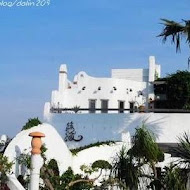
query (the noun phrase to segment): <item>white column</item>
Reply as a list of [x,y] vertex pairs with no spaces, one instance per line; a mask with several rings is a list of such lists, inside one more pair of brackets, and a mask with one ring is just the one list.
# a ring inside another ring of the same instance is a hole
[[128,146],[126,147],[130,149],[132,146],[131,140],[131,136],[129,132],[124,132],[121,134],[121,138],[122,142],[123,142]]
[[155,57],[153,56],[149,56],[149,82],[153,82],[155,79],[155,65],[156,65],[155,61]]
[[51,113],[50,112],[51,106],[50,102],[46,102],[44,106],[44,111],[43,116],[44,120],[49,121],[51,120]]
[[67,73],[67,66],[64,64],[60,66],[59,75],[59,92],[61,93],[65,92],[63,91],[68,88],[68,84]]
[[30,185],[30,190],[39,190],[40,171],[40,170],[43,164],[43,160],[41,156],[41,148],[42,144],[41,137],[45,137],[46,136],[42,133],[38,132],[33,132],[28,135],[34,138],[32,138],[31,146],[32,144],[32,149],[31,154],[32,152],[31,161],[31,168]]
[[33,156],[32,154],[31,160],[31,164],[32,162],[31,167],[32,167],[31,170],[30,179],[31,177],[30,182],[30,190],[39,190],[39,184],[40,174],[40,170],[43,165],[43,160],[40,154],[34,154]]
[[154,56],[150,56],[149,59],[149,82],[147,86],[148,90],[148,97],[146,101],[146,107],[148,107],[148,103],[151,97],[152,100],[154,100],[154,85],[151,83],[154,82],[155,79],[156,65],[155,57]]

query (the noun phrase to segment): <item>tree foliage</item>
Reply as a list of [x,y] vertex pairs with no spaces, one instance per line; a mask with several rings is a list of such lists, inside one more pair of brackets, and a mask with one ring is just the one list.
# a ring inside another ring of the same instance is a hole
[[[76,174],[75,175],[73,171],[70,166],[67,171],[65,171],[60,177],[58,170],[57,162],[55,160],[51,160],[47,165],[48,166],[44,166],[41,171],[41,176],[44,182],[44,184],[41,188],[41,190],[82,190],[84,189],[89,190],[93,186],[91,182],[88,182],[87,184],[88,178],[86,177],[82,177],[82,175]],[[75,183],[76,182],[78,183]]]
[[175,73],[170,75],[166,78],[168,90],[167,91],[167,96],[171,107],[176,108],[190,108],[190,72],[186,71],[178,71]]
[[177,109],[190,109],[190,72],[186,71],[176,71],[178,72],[169,75],[161,80],[164,80],[166,83],[165,91],[166,97],[166,101],[163,102],[163,105],[161,105],[162,108]]
[[184,133],[182,137],[179,137],[179,140],[178,147],[174,149],[174,151],[177,155],[177,156],[181,158],[180,163],[184,163],[187,168],[190,168],[190,138],[188,134],[186,133]]
[[165,170],[163,176],[163,180],[164,188],[167,190],[186,190],[186,185],[187,179],[185,174],[184,176],[183,170],[178,167],[174,166],[176,165],[171,164],[169,167],[165,167]]
[[38,116],[37,118],[32,118],[27,120],[29,121],[23,126],[22,130],[26,130],[31,128],[35,126],[39,126],[38,125],[43,123],[39,120]]
[[131,154],[135,157],[143,160],[144,163],[153,162],[163,161],[163,153],[159,148],[155,140],[155,138],[154,134],[149,131],[144,124],[142,127],[136,129],[136,132],[133,138],[133,146],[130,151]]
[[4,188],[6,185],[7,179],[8,181],[7,175],[10,173],[12,165],[13,165],[13,162],[9,162],[8,158],[5,156],[2,155],[4,154],[0,154],[0,189],[4,189]]
[[95,161],[92,165],[92,169],[97,169],[95,168],[102,169],[111,169],[112,168],[111,164],[108,164],[110,163],[104,160],[99,160]]
[[[111,166],[107,161],[103,160],[98,160],[94,162],[91,166],[84,166],[86,165],[81,166],[81,168],[84,173],[84,175],[80,174],[74,174],[71,168],[69,167],[67,171],[65,173],[61,174],[60,174],[57,162],[54,158],[48,161],[44,153],[48,150],[44,144],[41,148],[42,154],[42,158],[44,159],[44,163],[42,167],[40,172],[40,176],[43,181],[43,184],[41,184],[40,189],[43,190],[80,190],[87,189],[85,190],[91,189],[94,185],[95,180],[97,180],[101,175],[102,174],[102,170],[107,170],[111,168]],[[18,157],[17,158],[18,164],[22,165],[26,167],[30,170],[31,168],[31,155],[28,153],[23,153]],[[25,176],[21,176],[21,174],[18,178],[18,179],[25,188],[28,189],[29,179]],[[89,177],[92,173],[97,172],[99,171],[100,168],[100,170],[99,174],[96,178],[90,179]]]
[[131,155],[127,153],[129,153],[126,148],[127,147],[122,147],[122,148],[118,154],[117,155],[114,162],[112,171],[113,175],[114,178],[118,179],[118,185],[119,185],[121,189],[128,189],[126,188],[133,189],[138,189],[139,179],[142,173],[140,168],[139,163],[135,163],[135,161]]
[[[140,177],[142,180],[144,176],[144,178],[148,178],[152,181],[154,181],[158,180],[157,175],[157,171],[155,165],[158,161],[163,161],[164,155],[162,151],[159,148],[155,140],[154,134],[149,131],[144,124],[139,128],[137,128],[135,134],[133,138],[133,144],[132,148],[127,151],[125,147],[123,147],[117,156],[115,163],[114,162],[113,172],[115,176],[119,181],[120,182],[119,184],[123,189],[127,189],[131,190],[138,189],[138,188],[140,184]],[[149,165],[153,172],[153,176],[149,174],[144,173],[143,168],[145,164]]]
[[92,143],[84,146],[78,147],[80,148],[70,149],[70,151],[71,151],[73,155],[77,155],[77,153],[83,150],[94,147],[98,147],[104,145],[108,145],[109,146],[115,144],[115,141],[109,141],[111,140],[107,141],[100,141],[99,143],[99,141],[95,143]]

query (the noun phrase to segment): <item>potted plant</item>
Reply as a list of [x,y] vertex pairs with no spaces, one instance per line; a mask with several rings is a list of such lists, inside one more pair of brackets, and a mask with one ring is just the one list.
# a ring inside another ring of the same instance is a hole
[[138,109],[140,113],[145,112],[145,105],[140,105],[138,108]]

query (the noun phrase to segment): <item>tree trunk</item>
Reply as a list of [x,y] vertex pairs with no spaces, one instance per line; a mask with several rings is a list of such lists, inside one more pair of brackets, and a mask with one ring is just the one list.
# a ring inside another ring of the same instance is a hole
[[151,161],[150,162],[153,172],[155,180],[156,178],[157,180],[157,171],[155,165],[155,163]]
[[[41,169],[41,171],[44,175],[45,176],[44,179],[43,180],[45,184],[49,190],[55,190],[52,185],[50,181],[45,175],[46,173],[47,171],[47,173],[51,174],[51,172],[46,170],[47,169],[43,166]],[[50,175],[50,176],[51,176],[52,175]]]
[[187,181],[186,188],[187,190],[190,189],[190,172],[188,172],[187,177]]

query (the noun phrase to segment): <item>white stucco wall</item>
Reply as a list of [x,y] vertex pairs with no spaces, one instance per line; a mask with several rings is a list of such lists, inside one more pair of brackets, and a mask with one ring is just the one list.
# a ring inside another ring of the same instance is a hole
[[18,134],[16,136],[10,143],[7,148],[4,154],[4,155],[8,157],[10,161],[14,161],[15,164],[13,165],[12,169],[13,173],[17,176],[21,174],[21,169],[18,165],[15,159],[17,157],[22,153],[29,153],[31,149],[31,140],[32,138],[28,136],[29,134],[30,133],[36,131],[44,133],[46,137],[41,139],[43,143],[44,143],[47,148],[46,155],[47,159],[49,160],[53,158],[57,160],[60,171],[63,172],[67,170],[69,166],[72,166],[72,155],[69,150],[67,146],[55,129],[50,125],[48,124],[43,124],[38,126],[27,130],[22,131]]
[[[46,136],[42,140],[46,145],[47,149],[46,154],[47,160],[54,159],[58,162],[59,169],[61,174],[68,169],[69,165],[73,169],[74,173],[83,174],[80,168],[82,165],[91,166],[95,161],[100,160],[105,160],[112,164],[117,157],[117,155],[124,145],[128,150],[130,147],[127,142],[117,142],[116,144],[106,145],[102,145],[98,147],[92,147],[81,151],[76,154],[78,155],[72,155],[68,149],[66,145],[61,138],[61,137],[54,128],[54,127],[48,124],[43,124],[36,127],[31,128],[31,129],[20,132],[11,142],[6,149],[5,154],[9,159],[11,161],[15,161],[15,157],[22,153],[26,150],[30,150],[31,137],[28,136],[29,133],[35,131],[43,132]],[[20,184],[16,178],[20,173],[18,162],[15,162],[12,168],[13,174],[9,176],[9,187],[11,187],[11,190],[19,189],[23,189]],[[171,158],[169,154],[165,154],[166,159],[165,162],[159,163],[156,165],[162,168],[167,165],[178,158]],[[102,177],[108,176],[109,172],[103,171],[101,177],[94,183],[98,184]],[[99,176],[99,172],[94,172],[90,177],[91,179],[95,178]]]
[[150,69],[112,69],[112,78],[123,79],[135,81],[142,82],[148,82],[149,70]]
[[[55,91],[52,92],[52,96],[51,105],[54,107],[58,107],[58,103],[59,104],[59,108],[72,108],[75,106],[80,106],[80,108],[89,108],[89,100],[91,99],[96,100],[96,108],[101,108],[101,101],[102,99],[109,100],[108,107],[111,108],[118,108],[118,101],[125,101],[125,109],[129,108],[129,102],[132,101],[137,101],[139,105],[140,104],[143,104],[145,100],[148,95],[147,87],[147,83],[145,82],[140,82],[129,80],[122,79],[102,78],[97,79],[89,76],[83,72],[83,74],[82,72],[83,77],[81,77],[81,73],[78,74],[78,82],[70,88],[65,89],[63,92]],[[144,97],[138,95],[139,90],[143,92]],[[97,90],[100,86],[101,90]],[[81,90],[84,88],[85,86],[85,90]],[[114,86],[116,89],[118,90],[114,90]]]
[[[75,156],[73,156],[73,168],[76,173],[81,173],[80,166],[84,164],[86,165],[90,165],[94,162],[98,160],[105,160],[109,162],[110,163],[112,163],[116,155],[121,149],[121,148],[126,144],[122,142],[118,142],[115,144],[107,145],[103,145],[96,147],[92,147],[81,151]],[[130,148],[129,146],[128,149]]]
[[[121,141],[122,137],[122,134],[128,132],[132,135],[134,135],[136,127],[141,126],[144,121],[148,128],[154,132],[157,136],[157,142],[166,143],[174,143],[179,142],[177,138],[185,132],[189,132],[190,120],[190,114],[164,113],[128,113],[124,114],[50,114],[48,122],[52,124],[63,138],[65,138],[65,131],[67,123],[72,121],[76,132],[75,137],[77,138],[79,134],[83,136],[82,141],[78,142],[70,141],[66,142],[68,146],[72,148],[81,146],[99,141],[113,140],[117,141]],[[45,118],[47,122],[48,118]]]
[[[20,184],[17,179],[18,175],[25,175],[30,171],[26,171],[27,173],[23,173],[21,168],[22,166],[16,161],[16,157],[17,157],[22,153],[26,153],[30,152],[31,148],[31,142],[32,138],[27,135],[32,132],[36,131],[41,132],[45,134],[45,138],[42,138],[42,142],[46,145],[47,150],[45,153],[47,161],[54,159],[57,161],[60,173],[60,174],[64,173],[70,166],[73,169],[74,173],[83,174],[83,173],[80,169],[81,165],[91,166],[94,161],[101,160],[106,160],[111,164],[116,155],[121,149],[124,144],[127,148],[128,143],[124,142],[119,142],[115,144],[107,145],[101,145],[98,147],[92,147],[81,151],[76,154],[78,155],[72,155],[72,154],[54,127],[48,124],[43,124],[38,126],[37,126],[27,130],[22,131],[18,134],[16,136],[10,143],[7,148],[4,154],[6,156],[9,158],[9,161],[13,161],[15,163],[12,167],[12,173],[9,177],[9,185],[11,188],[11,190],[18,189],[22,189]],[[97,177],[99,174],[98,172],[91,175],[91,179]]]
[[[134,102],[137,107],[141,105],[147,106],[148,98],[150,98],[150,93],[153,100],[154,98],[153,86],[150,82],[154,81],[156,72],[160,77],[160,66],[156,64],[154,56],[150,56],[149,61],[149,67],[146,69],[113,69],[111,78],[96,78],[89,75],[83,71],[79,72],[74,78],[73,82],[69,81],[68,78],[67,69],[66,65],[61,65],[59,73],[59,85],[58,90],[53,90],[51,96],[50,107],[57,108],[72,108],[76,106],[88,109],[89,107],[89,100],[96,100],[96,108],[101,108],[101,100],[108,100],[108,108],[119,109],[119,101],[124,101],[124,108],[129,110],[130,106],[130,102]],[[50,108],[48,111],[46,106],[44,109],[44,113],[50,112]],[[86,111],[82,111],[82,113],[86,113]]]

